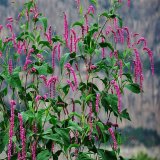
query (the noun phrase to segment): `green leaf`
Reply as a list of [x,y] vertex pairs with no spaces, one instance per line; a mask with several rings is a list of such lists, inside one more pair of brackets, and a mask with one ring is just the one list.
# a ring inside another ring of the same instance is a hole
[[140,87],[138,84],[134,83],[130,83],[130,84],[125,85],[126,88],[132,92],[138,94],[141,92]]
[[103,48],[108,47],[113,51],[114,51],[114,49],[111,44],[111,43],[106,42],[102,42],[98,44],[101,46],[99,47]]
[[97,0],[91,0],[91,3],[95,5],[97,5]]
[[119,21],[119,25],[121,29],[123,26],[123,22],[121,17],[117,15],[116,16],[118,19]]
[[100,16],[103,16],[107,18],[109,17],[107,12],[102,12],[104,13],[100,14]]
[[51,50],[53,48],[49,45],[51,44],[47,41],[41,41],[37,44],[42,45],[41,48],[46,47],[47,47]]
[[3,97],[7,95],[8,91],[7,87],[6,87],[0,91],[0,96]]
[[117,159],[116,155],[114,151],[109,151],[101,149],[98,149],[98,155],[101,160],[117,160]]
[[127,119],[131,121],[129,114],[127,111],[127,109],[125,109],[121,112],[120,116],[123,118]]
[[50,156],[51,158],[51,153],[47,150],[43,150],[45,151],[41,151],[37,156],[37,160],[49,160]]
[[77,160],[94,160],[94,159],[89,157],[89,153],[84,153],[80,152],[78,155]]
[[44,134],[43,139],[51,140],[57,143],[63,145],[61,144],[65,144],[64,143],[59,135],[56,133],[57,134],[45,135]]
[[76,130],[80,132],[82,132],[82,129],[79,125],[79,124],[70,120],[67,128],[72,129],[70,130],[75,130],[76,132]]
[[46,17],[42,17],[37,19],[41,22],[42,22],[44,29],[45,33],[47,28],[48,23],[47,22],[47,18]]
[[90,101],[93,96],[93,94],[89,94],[85,99],[86,102]]
[[78,26],[82,27],[84,22],[82,21],[78,21],[74,23],[73,22],[72,27],[77,26]]
[[61,73],[62,74],[64,66],[64,65],[68,59],[70,55],[70,53],[66,53],[61,57],[60,61],[60,65]]
[[49,64],[45,63],[44,64],[40,66],[34,65],[35,69],[37,70],[39,75],[47,75],[48,71],[47,73],[48,69],[48,65]]

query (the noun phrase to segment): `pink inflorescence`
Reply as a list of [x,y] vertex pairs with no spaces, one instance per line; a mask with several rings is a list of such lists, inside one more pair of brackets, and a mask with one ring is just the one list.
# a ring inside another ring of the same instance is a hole
[[137,49],[135,48],[134,47],[134,51],[136,59],[135,59],[134,63],[135,67],[134,68],[135,72],[134,70],[135,74],[135,82],[137,82],[138,78],[139,76],[140,78],[140,89],[142,90],[143,85],[142,87],[143,83],[143,74],[141,61],[139,53]]
[[64,39],[66,43],[67,48],[68,46],[68,40],[69,36],[68,38],[69,34],[68,27],[68,23],[66,13],[64,13]]
[[112,138],[113,142],[113,149],[116,150],[117,150],[118,145],[117,144],[116,138],[114,134],[114,132],[112,128],[109,128],[108,130]]
[[99,111],[99,107],[100,95],[98,92],[96,95],[96,109],[97,115]]
[[92,120],[92,111],[93,113],[92,108],[92,102],[90,102],[89,105],[89,121],[90,129],[89,136],[89,140],[91,140],[92,131],[93,127]]
[[9,138],[8,151],[8,155],[7,153],[8,157],[8,160],[12,159],[11,158],[12,152],[11,154],[12,150],[12,138],[14,134],[14,108],[15,110],[14,106],[16,105],[16,102],[13,100],[10,101],[11,111],[10,123],[9,134]]
[[153,57],[153,53],[148,47],[144,47],[143,50],[147,52],[150,60],[151,66],[152,75],[154,75],[154,64]]
[[34,141],[31,147],[32,156],[32,160],[36,160],[36,155],[37,143],[38,142]]
[[49,87],[50,91],[50,96],[51,98],[55,98],[56,88],[55,89],[56,85],[55,87],[57,80],[58,82],[58,77],[57,76],[53,76],[50,78],[49,79],[47,82],[47,86]]
[[11,75],[13,71],[13,68],[12,59],[9,59],[8,66],[8,70]]
[[71,63],[67,63],[67,65],[66,63],[64,67],[70,71],[73,76],[74,82],[74,90],[76,90],[78,86],[78,84],[77,77],[73,68],[70,64]]
[[118,85],[115,80],[112,80],[111,83],[114,87],[114,88],[116,91],[116,92],[118,99],[118,112],[121,113],[122,108],[121,95],[120,89]]
[[55,45],[52,51],[52,67],[54,71],[55,68],[55,57],[57,45]]
[[21,159],[25,160],[26,158],[26,141],[25,130],[23,126],[23,121],[22,116],[19,112],[18,117],[20,124],[20,137],[22,144],[22,152],[21,156],[22,154]]

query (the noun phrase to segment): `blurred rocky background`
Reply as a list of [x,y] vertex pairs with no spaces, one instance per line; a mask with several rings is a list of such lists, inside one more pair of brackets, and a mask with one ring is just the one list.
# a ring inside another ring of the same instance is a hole
[[[122,149],[125,155],[129,156],[137,153],[137,151],[147,152],[150,156],[160,158],[160,0],[131,0],[131,5],[129,9],[126,4],[125,4],[120,12],[124,20],[124,24],[129,27],[132,32],[139,33],[147,39],[149,47],[154,51],[155,71],[155,75],[154,77],[151,75],[149,61],[146,55],[143,57],[144,61],[144,70],[145,74],[144,81],[144,92],[140,95],[132,95],[129,93],[123,97],[123,102],[124,106],[128,108],[131,116],[132,122],[124,121],[121,126],[122,133],[126,135],[126,139],[124,143],[124,150]],[[75,0],[39,0],[39,9],[45,16],[49,18],[49,23],[53,28],[55,33],[63,33],[63,12],[65,11],[69,18],[69,23],[71,23],[78,18],[77,10]],[[0,24],[5,24],[5,19],[10,16],[15,17],[17,16],[18,12],[22,7],[22,3],[26,0],[0,0]],[[98,10],[100,11],[105,10],[108,6],[108,1],[104,0],[98,0],[99,2]],[[83,0],[84,5],[88,7],[88,0]],[[127,0],[123,0],[123,2],[127,4]]]

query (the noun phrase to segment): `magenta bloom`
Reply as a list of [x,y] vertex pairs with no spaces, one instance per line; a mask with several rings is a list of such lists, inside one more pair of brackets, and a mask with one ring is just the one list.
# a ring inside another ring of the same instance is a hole
[[120,103],[122,103],[121,100],[121,94],[120,89],[118,85],[115,80],[112,80],[111,83],[114,87],[114,88],[116,91],[116,92],[118,99],[118,112],[121,113],[122,104]]
[[9,73],[12,74],[13,70],[13,68],[12,59],[9,59],[8,68]]
[[64,13],[64,39],[66,43],[67,48],[68,46],[68,40],[69,36],[68,38],[69,34],[68,27],[68,23],[66,13]]
[[134,69],[135,75],[135,81],[136,83],[139,76],[140,78],[140,87],[142,91],[143,78],[141,77],[143,77],[142,66],[140,56],[138,51],[135,47],[134,49],[135,57],[134,65],[135,65]]
[[61,54],[61,43],[58,43],[57,47],[58,51],[58,59],[60,62]]
[[0,24],[0,33],[3,28],[2,24],[1,26]]
[[113,141],[113,149],[116,150],[117,150],[118,145],[117,144],[116,138],[114,134],[114,132],[112,128],[109,128],[108,130],[110,134]]
[[36,99],[36,104],[41,98],[42,100],[42,96],[38,95],[37,94],[35,101]]
[[91,140],[92,131],[93,127],[92,120],[92,102],[90,102],[89,105],[89,121],[90,129],[89,136],[89,140]]
[[53,98],[55,97],[55,93],[56,91],[55,92],[56,88],[55,89],[56,85],[55,87],[57,80],[58,82],[58,77],[56,76],[52,76],[47,82],[47,86],[49,86],[50,93],[50,97]]
[[38,78],[43,79],[45,85],[47,85],[47,80],[46,76],[42,75]]
[[18,115],[18,117],[20,125],[20,137],[22,145],[22,155],[21,153],[22,157],[21,158],[25,160],[26,158],[26,142],[25,129],[23,127],[23,121],[22,116],[19,112]]
[[147,45],[147,42],[145,38],[143,37],[141,37],[137,42],[137,44],[140,44],[140,42],[144,42],[144,47],[148,46]]
[[[105,48],[102,48],[102,59],[106,58],[105,57]],[[104,43],[105,41],[105,40],[102,36],[101,42]]]
[[55,68],[55,57],[57,45],[55,45],[52,52],[52,67],[54,71]]
[[148,47],[144,47],[143,50],[147,52],[150,60],[151,67],[152,75],[154,75],[154,66],[153,57],[153,53]]
[[13,22],[13,18],[12,17],[8,17],[6,20],[11,23]]
[[47,32],[46,34],[45,32],[45,35],[49,43],[52,44],[52,27],[50,25],[49,28]]
[[8,160],[11,160],[11,158],[12,152],[11,154],[12,148],[12,138],[14,134],[14,108],[15,110],[14,106],[16,105],[16,102],[13,100],[10,101],[11,111],[10,123],[9,134],[9,138],[8,151],[7,156],[8,154]]
[[10,31],[11,33],[13,30],[12,24],[8,23],[10,24],[7,24],[6,26]]
[[123,70],[123,61],[121,59],[119,62],[120,69],[119,74],[120,78],[122,78]]
[[31,147],[32,159],[32,160],[36,160],[36,153],[37,145],[36,141],[34,141]]
[[97,115],[99,111],[99,107],[100,95],[98,92],[96,95],[96,109]]
[[73,92],[75,89],[71,81],[68,79],[67,82],[72,90]]
[[91,4],[88,9],[88,14],[92,13],[93,15],[95,12],[95,10],[93,6]]
[[72,30],[71,28],[71,32],[73,36],[73,43],[74,49],[73,47],[73,52],[76,52],[77,45],[76,47],[77,41],[76,33],[73,28]]
[[74,70],[70,64],[71,63],[67,63],[64,67],[70,71],[73,76],[75,88],[76,90],[78,86],[77,77]]

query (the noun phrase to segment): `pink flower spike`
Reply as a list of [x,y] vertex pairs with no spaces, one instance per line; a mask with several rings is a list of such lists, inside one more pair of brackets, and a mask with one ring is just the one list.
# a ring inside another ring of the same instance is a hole
[[93,65],[91,65],[90,68],[90,70],[93,70],[97,68],[97,66]]
[[0,50],[0,59],[2,56],[2,52]]
[[11,23],[13,22],[13,18],[12,17],[8,17],[6,20]]
[[147,42],[145,38],[143,37],[141,37],[137,42],[137,44],[140,44],[140,42],[144,42],[144,47],[148,46],[147,45]]
[[96,111],[98,115],[99,110],[99,106],[100,94],[98,92],[96,95]]
[[120,89],[118,85],[115,80],[112,80],[111,83],[114,87],[114,88],[116,91],[116,92],[118,99],[118,111],[120,114],[122,109],[120,108],[122,108],[121,95]]
[[153,53],[149,48],[145,47],[142,49],[147,52],[150,60],[151,67],[152,75],[154,75],[154,66],[153,57]]
[[8,160],[11,160],[12,150],[12,138],[14,134],[14,113],[15,107],[14,107],[16,104],[17,103],[13,100],[10,101],[10,106],[11,114],[10,121],[9,136],[8,152],[7,154],[8,156]]
[[66,43],[67,48],[68,46],[68,38],[69,34],[68,27],[68,23],[66,13],[64,13],[64,39]]
[[9,73],[12,74],[13,70],[13,68],[12,59],[9,59],[8,68]]
[[43,56],[44,55],[40,54],[35,55],[37,56],[37,59],[38,57],[41,61],[44,60]]
[[41,98],[42,100],[42,96],[38,95],[37,95],[35,100],[36,102],[37,103]]
[[95,12],[95,10],[93,6],[91,4],[88,9],[88,14],[90,14],[92,12],[93,15]]
[[58,43],[57,47],[58,51],[58,59],[60,62],[61,54],[61,43]]
[[74,87],[71,81],[69,80],[67,80],[67,82],[74,93]]
[[36,141],[34,141],[31,147],[32,155],[32,160],[36,160],[36,155],[37,145]]
[[3,28],[2,24],[1,26],[0,24],[0,33]]
[[131,1],[129,0],[127,2],[129,8],[130,6]]
[[41,74],[40,79],[43,79],[44,82],[46,86],[47,84],[47,80],[46,76],[42,75]]
[[116,138],[114,134],[114,132],[112,128],[109,128],[108,130],[110,134],[113,141],[113,149],[116,150],[117,150],[118,145],[117,144]]
[[57,45],[55,45],[52,51],[52,67],[54,71],[55,68],[55,57]]
[[122,78],[123,70],[123,61],[121,59],[119,62],[120,69],[119,74],[120,78]]
[[74,70],[70,64],[71,63],[67,63],[67,65],[66,63],[64,67],[70,71],[73,76],[75,88],[76,90],[78,86],[77,78]]
[[10,24],[7,24],[6,26],[10,31],[11,33],[13,30],[12,24],[8,23]]
[[[106,58],[105,57],[105,48],[102,48],[102,59]],[[101,42],[104,43],[105,41],[104,37],[103,36]]]
[[26,158],[26,141],[25,130],[23,126],[23,121],[22,116],[19,112],[18,115],[18,117],[20,125],[20,137],[22,144],[22,157],[21,158],[25,160]]
[[118,27],[118,22],[117,18],[114,18],[114,29],[117,29]]
[[75,0],[77,4],[77,8],[80,8],[80,0]]

